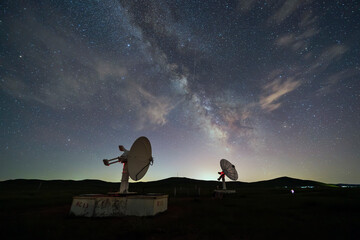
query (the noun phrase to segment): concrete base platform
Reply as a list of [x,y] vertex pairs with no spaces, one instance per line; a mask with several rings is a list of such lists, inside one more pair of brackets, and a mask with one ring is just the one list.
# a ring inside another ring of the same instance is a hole
[[229,194],[233,194],[237,192],[235,190],[231,190],[217,189],[218,190],[214,190],[213,197],[215,197],[217,199],[221,199],[225,196],[223,195]]
[[226,190],[222,189],[218,189],[220,190],[214,190],[215,193],[219,193],[226,194],[236,193],[236,191],[234,190],[230,190],[224,189]]
[[73,200],[69,215],[71,216],[88,217],[110,217],[133,216],[153,216],[159,213],[167,210],[168,200],[168,195],[160,194],[132,195],[116,194],[87,194],[73,197]]

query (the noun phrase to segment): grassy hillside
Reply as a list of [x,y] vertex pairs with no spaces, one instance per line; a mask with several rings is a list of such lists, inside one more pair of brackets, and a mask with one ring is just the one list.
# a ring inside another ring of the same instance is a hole
[[[51,181],[33,180],[14,180],[0,182],[0,239],[38,238],[43,239],[224,239],[317,239],[357,239],[360,234],[360,188],[352,188],[330,187],[326,184],[284,177],[271,180],[252,183],[230,182],[227,185],[229,189],[236,189],[236,194],[228,195],[220,200],[212,197],[212,192],[217,186],[221,186],[221,182],[211,181],[205,181],[183,178],[170,178],[153,182],[135,183],[130,184],[130,190],[140,192],[161,192],[169,194],[168,211],[153,217],[89,218],[74,218],[68,216],[73,196],[86,193],[105,193],[118,190],[119,184],[95,180],[71,181],[55,180]],[[300,186],[311,186],[315,187],[310,189],[304,189]],[[295,189],[295,195],[291,194],[289,188]],[[173,190],[176,189],[176,197]]]

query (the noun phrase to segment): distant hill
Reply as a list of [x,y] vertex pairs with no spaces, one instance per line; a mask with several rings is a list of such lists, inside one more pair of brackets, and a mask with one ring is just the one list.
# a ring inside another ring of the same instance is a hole
[[[112,183],[99,180],[81,180],[77,181],[73,180],[35,180],[17,179],[15,180],[8,180],[0,182],[0,191],[5,189],[12,190],[22,190],[26,189],[31,190],[39,190],[45,189],[50,190],[51,188],[62,189],[68,189],[69,191],[81,188],[85,190],[96,189],[105,189],[107,190],[112,189],[116,190],[119,186],[119,183]],[[234,188],[279,188],[314,187],[323,187],[336,186],[315,181],[298,179],[287,177],[282,177],[273,179],[255,182],[248,182],[230,181],[226,182],[227,186]],[[193,186],[202,187],[216,188],[217,186],[221,187],[221,181],[216,181],[200,180],[182,177],[172,177],[155,181],[130,183],[130,186],[135,188],[162,187],[168,188]],[[349,186],[346,184],[339,184],[338,186]]]
[[[288,177],[284,176],[286,177],[281,177],[273,179],[260,181],[256,182],[248,182],[232,181],[228,181],[225,183],[234,184],[238,186],[238,187],[242,186],[263,187],[274,187],[295,186],[293,187],[302,186],[327,186],[327,184],[315,181],[309,180],[304,180]],[[183,178],[177,177],[173,177],[164,179],[156,181],[153,182],[173,183],[171,184],[178,183],[192,183],[190,184],[199,183],[220,183],[220,181],[210,180],[200,180],[182,177]]]
[[250,183],[252,186],[263,187],[326,187],[329,185],[324,183],[310,180],[304,180],[293,178],[288,177],[284,176],[286,177],[282,177],[269,180],[261,181]]
[[[34,203],[39,204],[47,199],[52,203],[66,200],[70,202],[73,196],[84,194],[106,194],[109,192],[119,192],[120,182],[107,182],[99,180],[35,180],[17,179],[15,180],[0,181],[0,200],[9,199],[5,201],[17,201],[22,204],[30,200]],[[222,189],[222,181],[214,181],[200,180],[182,177],[172,177],[155,181],[130,183],[129,191],[141,194],[150,193],[163,193],[173,197],[212,196],[214,189]],[[281,177],[273,179],[255,182],[248,182],[230,181],[225,183],[228,189],[234,189],[241,196],[258,192],[271,191],[287,192],[291,189],[317,190],[322,189],[337,188],[360,187],[359,185],[352,185],[344,184],[334,185],[308,180],[304,180],[287,177]]]

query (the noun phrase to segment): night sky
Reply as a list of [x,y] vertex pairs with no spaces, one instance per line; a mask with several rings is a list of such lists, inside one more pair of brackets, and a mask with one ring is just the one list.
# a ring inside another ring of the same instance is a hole
[[258,1],[251,0],[227,1],[134,1],[19,1],[9,0],[0,2],[0,65],[1,107],[0,180],[23,178],[32,179],[98,179],[108,181],[120,181],[122,168],[121,163],[105,167],[101,159],[119,156],[118,144],[130,148],[136,137],[147,136],[152,144],[154,161],[143,181],[151,181],[175,176],[211,180],[217,180],[220,159],[225,158],[235,165],[239,175],[239,181],[251,182],[285,176],[331,183],[360,183],[360,1],[316,1],[306,0]]

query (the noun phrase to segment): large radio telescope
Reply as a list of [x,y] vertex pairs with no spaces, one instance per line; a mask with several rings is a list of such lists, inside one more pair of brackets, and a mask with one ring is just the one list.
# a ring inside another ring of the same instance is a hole
[[128,188],[129,184],[129,176],[132,180],[137,181],[144,177],[150,165],[154,164],[153,163],[152,153],[150,141],[146,137],[142,136],[137,139],[133,144],[130,149],[130,151],[124,148],[124,146],[120,145],[119,148],[120,151],[125,152],[120,156],[109,160],[104,158],[103,163],[107,166],[118,162],[123,163],[123,169],[121,182],[120,189],[118,193],[123,194],[129,194]]

